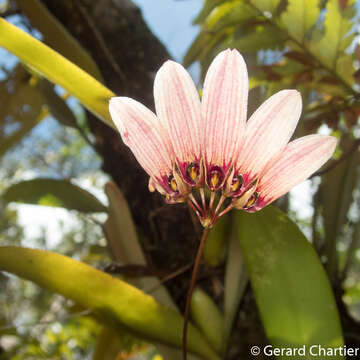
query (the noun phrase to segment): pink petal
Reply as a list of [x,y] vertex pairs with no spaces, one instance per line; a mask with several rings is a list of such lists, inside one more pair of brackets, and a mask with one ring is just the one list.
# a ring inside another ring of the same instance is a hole
[[260,177],[258,189],[261,201],[266,205],[288,192],[293,187],[306,179],[326,162],[332,155],[336,147],[337,139],[331,136],[319,135],[309,135],[291,142],[268,163]]
[[205,157],[206,165],[218,165],[226,168],[233,162],[234,156],[237,152],[241,143],[244,132],[247,113],[248,79],[246,65],[242,57],[238,51],[229,49],[216,56],[209,68],[205,79],[202,102],[202,111],[205,124]]
[[283,90],[270,97],[258,108],[247,122],[245,146],[242,149],[238,157],[236,167],[239,173],[245,174],[250,181],[257,177],[267,162],[279,151],[287,144],[293,133],[300,117],[302,105],[300,93],[295,90]]
[[191,78],[185,69],[178,63],[172,61],[168,61],[158,70],[154,84],[154,94],[157,116],[169,133],[171,142],[177,159],[181,162],[191,162],[200,159],[203,136],[201,125],[201,106],[198,92]]
[[172,163],[169,153],[169,144],[166,143],[166,134],[161,127],[155,114],[140,103],[130,98],[124,97],[115,97],[110,100],[109,110],[112,118],[120,133],[124,143],[129,146],[131,150],[140,164],[150,176],[159,179],[170,174]]

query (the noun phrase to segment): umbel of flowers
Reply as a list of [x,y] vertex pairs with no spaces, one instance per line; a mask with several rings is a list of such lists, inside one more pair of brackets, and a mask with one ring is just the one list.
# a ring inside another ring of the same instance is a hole
[[139,163],[150,176],[149,185],[150,192],[156,190],[165,196],[167,203],[187,202],[196,213],[204,227],[212,227],[218,218],[234,208],[250,212],[258,211],[289,191],[292,187],[304,180],[319,168],[332,156],[337,142],[334,137],[314,134],[289,142],[300,117],[302,105],[300,93],[295,90],[283,90],[270,97],[247,119],[248,78],[246,64],[238,51],[229,49],[222,52],[214,59],[207,72],[201,99],[191,77],[181,65],[172,61],[166,61],[157,73],[154,84],[156,115],[140,103],[128,97],[116,97],[111,99],[109,109],[113,120],[119,130],[125,144],[130,147]]

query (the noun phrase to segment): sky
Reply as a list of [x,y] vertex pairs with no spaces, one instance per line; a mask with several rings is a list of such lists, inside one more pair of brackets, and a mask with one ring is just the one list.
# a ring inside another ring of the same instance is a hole
[[185,55],[186,51],[196,36],[199,31],[198,27],[192,25],[192,21],[199,12],[200,12],[203,2],[202,0],[158,0],[154,1],[146,0],[133,0],[141,9],[145,20],[152,31],[166,46],[170,53],[176,61],[181,61]]

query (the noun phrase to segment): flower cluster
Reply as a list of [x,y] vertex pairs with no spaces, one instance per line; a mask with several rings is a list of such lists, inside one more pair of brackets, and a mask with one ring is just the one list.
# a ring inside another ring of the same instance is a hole
[[220,216],[234,208],[252,212],[259,210],[287,192],[294,186],[307,178],[328,160],[333,153],[337,142],[334,137],[321,135],[309,135],[288,143],[295,129],[301,113],[301,95],[295,90],[283,90],[272,96],[261,105],[247,121],[248,78],[246,64],[237,50],[227,50],[220,53],[211,64],[205,78],[201,102],[194,83],[185,69],[176,62],[167,60],[157,73],[154,85],[154,92],[156,115],[140,103],[132,99],[124,97],[113,97],[110,102],[110,112],[113,120],[119,130],[125,144],[129,146],[140,164],[150,176],[149,187],[151,191],[157,190],[166,197],[167,203],[187,202],[197,214],[204,227],[212,226]]

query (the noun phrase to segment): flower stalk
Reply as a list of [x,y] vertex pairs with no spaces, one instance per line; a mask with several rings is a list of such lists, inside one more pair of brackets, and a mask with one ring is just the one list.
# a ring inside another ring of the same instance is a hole
[[184,320],[183,335],[182,342],[183,360],[187,360],[187,330],[188,322],[190,311],[191,300],[195,285],[199,267],[206,240],[210,231],[210,227],[205,227],[201,238],[194,265],[191,279],[190,284],[187,295],[186,301],[186,305],[184,315]]

